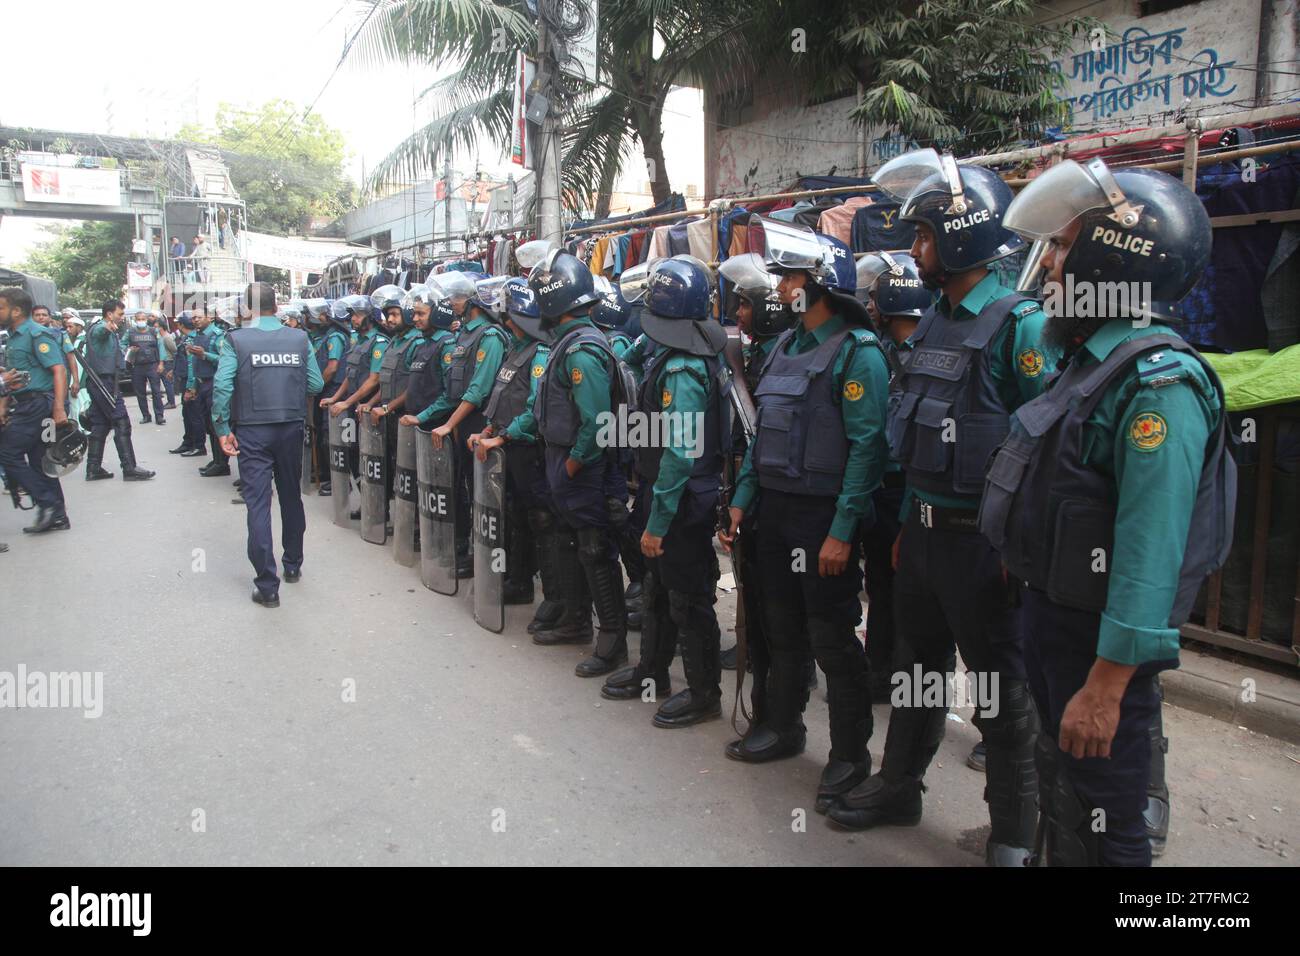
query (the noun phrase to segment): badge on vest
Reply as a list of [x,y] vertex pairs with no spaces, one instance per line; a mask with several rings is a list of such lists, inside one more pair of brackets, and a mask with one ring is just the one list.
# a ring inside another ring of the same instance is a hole
[[1154,412],[1142,412],[1135,416],[1129,427],[1129,441],[1134,448],[1140,451],[1153,451],[1161,445],[1167,436],[1167,425],[1163,417]]

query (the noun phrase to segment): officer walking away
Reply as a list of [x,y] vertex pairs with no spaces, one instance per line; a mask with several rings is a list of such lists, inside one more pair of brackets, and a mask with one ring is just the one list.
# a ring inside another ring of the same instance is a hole
[[[646,564],[639,664],[617,671],[606,680],[601,695],[611,699],[631,699],[642,695],[644,680],[653,681],[654,695],[666,697],[653,718],[655,727],[679,728],[721,716],[720,632],[714,605],[719,569],[712,541],[718,504],[722,457],[729,444],[729,417],[720,381],[719,353],[726,343],[726,330],[712,318],[712,280],[705,265],[685,257],[660,262],[650,276],[642,317],[643,331],[661,346],[646,368],[635,408],[645,419],[651,440],[634,448],[640,492],[652,503],[640,545]],[[680,641],[687,687],[670,697],[669,668]]]
[[90,404],[87,416],[90,428],[86,457],[86,481],[111,480],[115,475],[101,467],[108,435],[112,433],[124,481],[141,481],[151,479],[156,473],[138,467],[133,446],[130,418],[120,391],[119,377],[125,366],[120,340],[124,323],[124,304],[119,300],[111,299],[102,303],[100,320],[93,323],[85,336],[85,359],[88,370],[94,372],[102,388],[95,386],[87,373]]
[[622,481],[616,443],[604,448],[598,441],[602,427],[610,421],[616,401],[631,402],[634,397],[625,393],[620,367],[603,333],[593,325],[588,313],[598,297],[589,268],[573,255],[557,250],[547,255],[530,273],[529,284],[537,297],[542,329],[554,329],[556,341],[540,383],[535,408],[539,432],[546,444],[546,467],[552,502],[562,526],[557,528],[558,575],[570,587],[564,595],[566,606],[563,623],[552,630],[534,632],[535,644],[582,643],[591,636],[591,609],[594,604],[598,625],[594,652],[574,669],[579,677],[594,677],[609,673],[627,661],[626,608],[609,501],[610,484]]
[[28,490],[38,509],[34,524],[23,529],[24,533],[35,534],[71,528],[59,479],[46,475],[41,466],[51,421],[56,428],[66,422],[67,374],[60,336],[32,320],[32,296],[20,289],[0,289],[0,327],[9,333],[6,352],[8,370],[27,373],[25,380],[19,383],[11,373],[9,377],[8,420],[0,434],[0,465],[9,480]]
[[[1010,573],[1025,582],[1022,620],[1029,683],[1043,723],[1036,753],[1040,778],[1040,865],[1148,866],[1167,817],[1158,672],[1178,665],[1179,633],[1206,576],[1223,565],[1231,544],[1236,484],[1221,384],[1210,365],[1171,327],[1179,321],[1178,303],[1197,283],[1210,258],[1212,227],[1200,200],[1176,179],[1151,169],[1109,169],[1100,158],[1083,165],[1067,160],[1035,179],[1007,209],[1005,225],[1032,240],[1049,241],[1042,263],[1046,275],[1047,341],[1064,352],[1060,373],[1041,396],[1015,412],[1010,436],[989,468],[979,527],[999,549]],[[1096,282],[1122,292],[1094,295]],[[1165,812],[1143,817],[1163,800]]]
[[[993,172],[975,166],[958,167],[952,157],[927,149],[904,154],[882,167],[873,178],[886,192],[905,197],[900,218],[917,226],[911,253],[923,284],[942,293],[911,335],[912,355],[901,372],[899,405],[891,421],[890,446],[906,472],[903,526],[896,548],[895,607],[900,608],[898,636],[914,659],[909,686],[918,667],[923,682],[953,676],[958,648],[977,696],[975,719],[986,747],[986,788],[991,824],[985,861],[992,866],[1023,866],[1030,853],[1036,820],[1036,777],[1033,758],[1037,719],[1026,680],[1018,628],[1018,584],[1005,575],[999,553],[979,531],[976,516],[989,457],[1008,432],[1010,413],[1042,391],[1049,359],[1041,340],[1045,318],[1037,303],[1003,286],[987,267],[1023,247],[1023,241],[1004,226],[1003,218],[1012,198],[1010,188]],[[879,824],[916,825],[922,813],[922,780],[945,732],[947,700],[934,703],[918,689],[902,685],[894,696],[881,772],[843,798],[829,815],[839,825],[859,829]]]
[[270,509],[272,478],[280,500],[284,578],[289,583],[300,581],[306,520],[300,489],[305,420],[308,413],[308,394],[319,394],[324,384],[305,331],[284,327],[277,318],[275,292],[267,283],[250,283],[243,299],[254,318],[249,325],[227,334],[213,385],[213,424],[226,455],[240,456],[241,492],[247,509],[248,557],[256,572],[251,600],[269,609],[280,606]]
[[727,757],[750,762],[763,762],[801,753],[807,740],[802,715],[808,696],[805,662],[810,650],[827,679],[831,749],[817,789],[815,809],[824,813],[834,800],[868,777],[871,767],[867,746],[872,732],[868,662],[855,630],[861,618],[862,577],[855,550],[861,523],[873,521],[870,493],[879,485],[889,455],[885,432],[888,368],[864,307],[854,296],[856,274],[851,253],[844,244],[806,229],[754,218],[750,229],[770,271],[779,276],[778,294],[796,313],[799,322],[780,337],[763,365],[755,395],[758,406],[757,434],[746,456],[730,506],[730,527],[722,542],[730,549],[746,512],[758,506],[758,561],[765,629],[772,656],[765,721],[726,748]]
[[[155,420],[158,425],[165,425],[161,380],[164,347],[158,331],[149,325],[150,315],[147,310],[140,310],[132,314],[123,342],[127,350],[127,361],[131,368],[133,387],[141,415],[141,425]],[[154,417],[150,417],[146,394],[146,386],[151,389]]]

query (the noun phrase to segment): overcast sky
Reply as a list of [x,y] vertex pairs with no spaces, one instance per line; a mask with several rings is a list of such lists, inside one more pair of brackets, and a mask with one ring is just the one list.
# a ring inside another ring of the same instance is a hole
[[[434,74],[401,67],[370,69],[348,62],[329,80],[346,41],[364,17],[366,7],[355,0],[224,0],[215,4],[142,0],[123,5],[96,0],[61,0],[53,20],[31,6],[15,8],[6,18],[5,82],[0,83],[0,124],[88,132],[166,137],[188,122],[211,124],[221,101],[251,106],[273,98],[285,98],[305,108],[330,80],[314,111],[347,138],[349,172],[357,180],[412,131],[412,91],[427,87]],[[699,92],[682,89],[669,98],[665,119],[666,161],[674,184],[703,186],[703,139]],[[0,225],[0,263],[21,260],[32,242],[41,238],[40,220],[6,217]],[[477,157],[486,172],[504,174],[510,167],[489,143]],[[623,185],[634,190],[646,179],[639,163],[631,163]],[[475,155],[458,156],[456,170],[473,173]],[[34,30],[30,39],[21,34],[25,22]]]

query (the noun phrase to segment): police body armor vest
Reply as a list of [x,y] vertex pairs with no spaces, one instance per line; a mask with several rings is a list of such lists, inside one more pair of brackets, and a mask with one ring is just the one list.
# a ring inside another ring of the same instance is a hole
[[357,391],[360,384],[369,376],[369,356],[374,343],[378,341],[378,335],[361,338],[351,347],[346,356],[345,371],[345,376],[348,387],[347,392],[349,396]]
[[[691,478],[719,478],[722,467],[722,450],[728,446],[730,421],[723,403],[727,400],[720,385],[721,373],[719,359],[715,356],[703,357],[706,370],[706,380],[702,382],[706,393],[706,407],[702,435],[698,436],[701,443],[701,453],[692,463]],[[663,348],[651,361],[647,367],[637,398],[637,410],[651,416],[650,430],[656,440],[640,443],[634,450],[635,467],[639,475],[652,484],[657,480],[664,449],[659,440],[667,437],[664,429],[656,424],[663,409],[663,391],[659,383],[660,375],[674,356],[690,354]],[[698,371],[688,366],[686,371],[698,380]],[[676,431],[669,426],[668,433]]]
[[412,344],[412,339],[399,337],[391,340],[389,347],[382,358],[379,376],[379,399],[381,403],[390,403],[405,392],[411,372],[406,368],[405,357],[407,350]]
[[1014,293],[987,304],[973,320],[955,320],[942,315],[936,306],[927,311],[912,337],[914,348],[899,377],[899,404],[889,426],[890,453],[905,467],[909,486],[937,495],[976,497],[983,493],[986,468],[991,454],[1007,436],[1010,418],[992,378],[988,346],[1017,305],[1031,300]]
[[[1207,362],[1186,342],[1174,336],[1156,334],[1124,342],[1100,363],[1090,366],[1070,365],[1043,394],[1014,412],[1017,426],[997,452],[990,468],[979,515],[979,528],[1001,553],[1008,570],[1062,605],[1100,613],[1106,607],[1117,506],[1115,480],[1087,466],[1083,461],[1085,426],[1110,384],[1142,355],[1159,350],[1191,353],[1202,363],[1223,402],[1223,387]],[[1224,411],[1207,447],[1180,573],[1179,586],[1167,626],[1176,627],[1186,621],[1205,576],[1222,566],[1230,549],[1236,498],[1236,466],[1227,449],[1227,415]]]
[[412,357],[405,413],[414,415],[435,403],[443,391],[443,373],[439,363],[439,352],[449,336],[445,331],[439,330],[441,334],[423,338],[415,349]]
[[461,401],[471,382],[477,368],[479,347],[482,340],[487,334],[504,335],[500,328],[486,321],[479,328],[462,338],[458,338],[450,363],[447,367],[445,390],[453,406]]
[[159,354],[156,333],[149,329],[143,331],[132,329],[128,335],[128,347],[136,349],[133,364],[145,366],[158,364]]
[[[574,330],[567,333],[552,347],[551,358],[540,381],[534,407],[539,433],[547,444],[562,448],[573,448],[581,425],[581,417],[570,386],[563,383],[563,358],[570,348],[587,344],[603,358],[612,384],[611,404],[613,408],[621,402],[618,394],[627,386],[622,374],[625,369],[614,355],[603,332],[592,325],[581,324]],[[633,392],[623,392],[621,399],[624,403]]]
[[[329,344],[333,335],[337,334],[332,330],[328,330],[322,334],[315,336],[308,335],[315,356],[318,368],[323,375],[329,361]],[[340,362],[331,379],[324,381],[327,392],[332,385],[335,390],[346,369],[345,363]]]
[[[194,374],[197,380],[205,381],[214,378],[216,370],[216,364],[209,360],[205,355],[192,356]],[[196,331],[192,344],[200,346],[205,353],[210,352],[215,338],[213,333]]]
[[307,411],[308,364],[310,351],[306,333],[302,330],[284,327],[272,330],[245,328],[228,334],[238,360],[232,407],[232,418],[241,426],[306,420]]
[[[118,343],[118,336],[111,331],[105,330],[109,333],[105,336],[92,336],[87,332],[86,347],[86,359],[89,367],[103,379],[105,385],[111,389],[116,385],[117,374],[124,366],[124,358]],[[95,347],[96,340],[104,343],[102,347]]]
[[[834,380],[833,363],[845,339],[852,334],[852,327],[847,327],[812,349],[796,355],[786,354],[786,348],[796,332],[793,328],[782,333],[763,365],[754,397],[758,411],[752,461],[762,487],[796,494],[837,497],[841,492],[849,445],[843,422],[839,393]],[[880,343],[872,336],[872,344],[878,348]]]
[[495,433],[499,434],[526,409],[531,387],[531,367],[541,343],[535,339],[521,349],[513,350],[507,355],[498,372],[491,395],[484,409],[485,419],[493,425]]
[[172,368],[173,376],[173,381],[179,388],[183,389],[188,379],[189,357],[186,347],[193,342],[187,335],[179,341],[174,355]]

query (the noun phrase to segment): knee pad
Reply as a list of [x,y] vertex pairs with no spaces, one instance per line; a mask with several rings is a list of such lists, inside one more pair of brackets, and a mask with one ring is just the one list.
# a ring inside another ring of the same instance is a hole
[[1035,755],[1039,778],[1040,830],[1037,865],[1054,866],[1097,866],[1099,862],[1099,836],[1092,829],[1093,816],[1072,783],[1064,758],[1054,738],[1047,734],[1040,734],[1036,746]]
[[981,714],[982,705],[976,707],[973,722],[980,731],[987,744],[1009,750],[1015,750],[1032,745],[1039,730],[1038,716],[1027,681],[1015,679],[1000,680],[997,703],[998,711],[996,715],[986,717]]
[[607,496],[606,501],[607,513],[612,527],[618,532],[622,532],[627,526],[629,519],[629,514],[625,503],[617,498]]
[[579,557],[583,564],[596,564],[610,559],[610,539],[605,528],[588,527],[579,529],[576,534]]

